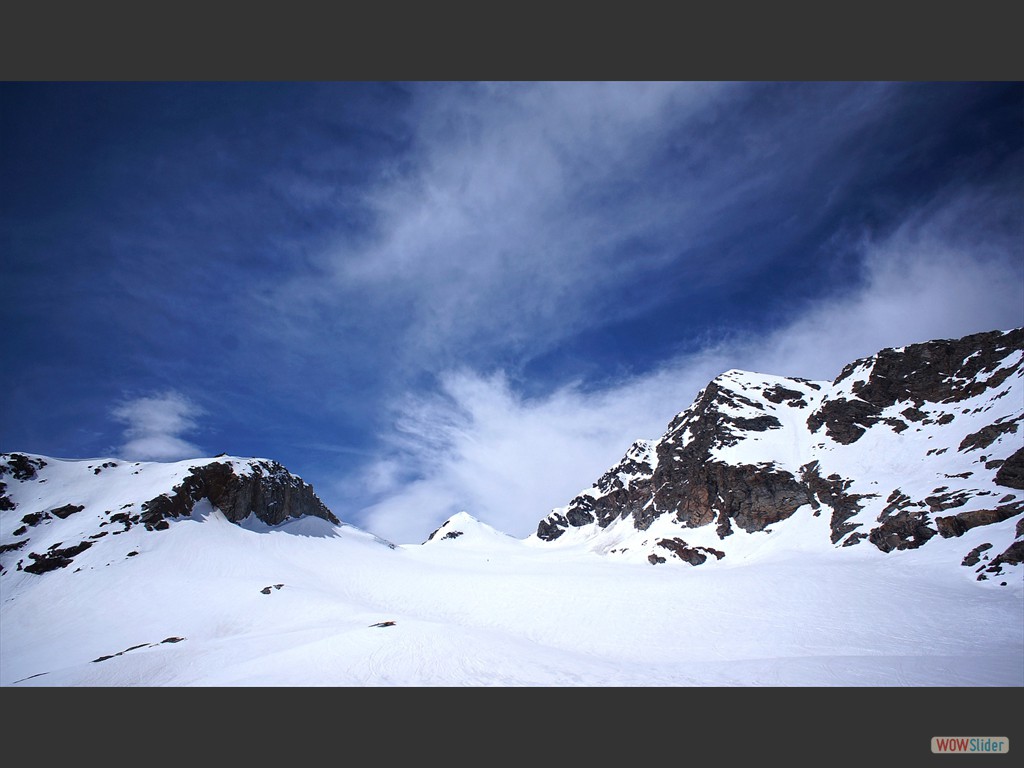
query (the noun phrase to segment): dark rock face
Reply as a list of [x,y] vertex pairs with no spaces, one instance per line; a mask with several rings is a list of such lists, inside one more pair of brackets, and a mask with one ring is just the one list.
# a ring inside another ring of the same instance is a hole
[[1003,521],[1024,512],[1024,500],[1000,505],[992,509],[983,509],[960,513],[955,515],[936,518],[937,532],[945,538],[962,536],[966,531],[979,526],[987,525]]
[[54,516],[64,519],[77,512],[81,511],[85,508],[84,505],[78,505],[68,504],[63,506],[50,510]]
[[[38,470],[46,466],[46,462],[39,458],[31,457],[17,453],[0,454],[0,478],[7,476],[22,482],[34,479]],[[14,510],[17,504],[6,494],[7,483],[0,479],[0,511]]]
[[163,494],[142,504],[140,522],[150,529],[166,528],[165,519],[190,515],[196,502],[206,498],[232,522],[238,522],[253,514],[260,520],[270,525],[277,525],[290,518],[311,515],[336,524],[340,522],[314,493],[312,487],[290,474],[277,462],[253,462],[253,474],[236,474],[230,464],[217,462],[193,468],[188,476],[168,494]]
[[[427,541],[433,540],[446,528],[451,524],[452,520],[448,520],[436,529],[428,536]],[[463,531],[453,530],[448,531],[437,540],[455,539],[465,534]]]
[[[668,432],[657,444],[652,458],[650,443],[637,441],[623,460],[595,483],[596,495],[581,494],[571,501],[565,514],[555,513],[538,525],[538,537],[551,542],[569,526],[578,527],[596,522],[602,529],[617,519],[631,517],[636,530],[646,530],[657,516],[671,514],[686,527],[699,527],[717,520],[720,535],[729,535],[733,523],[745,531],[759,530],[790,515],[809,499],[807,491],[791,473],[779,469],[772,464],[734,465],[713,459],[711,449],[737,445],[745,434],[781,428],[779,420],[770,414],[752,417],[726,415],[730,405],[764,410],[760,403],[712,382],[700,395],[693,406],[670,423]],[[783,388],[780,400],[789,391]]]
[[1001,420],[987,426],[976,432],[966,436],[959,445],[958,450],[964,452],[987,448],[999,437],[1004,434],[1013,434],[1017,432],[1018,424],[1024,417],[1018,417],[1013,419]]
[[41,574],[53,570],[66,567],[72,563],[74,557],[92,546],[92,542],[82,541],[77,545],[65,548],[52,547],[44,554],[30,552],[28,556],[34,562],[24,567],[24,571],[35,574]]
[[1020,490],[1024,490],[1024,448],[1020,448],[1001,464],[998,469],[995,476],[995,482],[1003,486]]
[[964,558],[961,564],[966,567],[971,567],[980,562],[982,553],[992,548],[992,543],[983,543],[972,549]]
[[905,510],[886,517],[880,521],[881,525],[871,531],[868,535],[869,540],[884,553],[897,550],[917,548],[925,543],[933,536],[937,534],[937,530],[929,526],[927,515],[921,511],[913,510]]
[[[702,564],[707,561],[708,555],[713,555],[719,560],[725,557],[725,553],[711,547],[690,547],[684,540],[677,538],[670,539],[660,539],[657,544],[673,553],[681,560],[694,566]],[[664,562],[664,558],[652,553],[647,559],[653,564]]]
[[862,509],[862,499],[875,497],[868,494],[850,494],[846,492],[852,482],[835,474],[822,478],[820,474],[818,461],[813,461],[801,467],[801,479],[809,493],[808,501],[816,512],[823,505],[832,509],[830,524],[832,544],[836,544],[844,537],[856,530],[860,525],[846,522]]
[[0,477],[10,474],[15,480],[26,481],[35,478],[37,470],[41,469],[47,465],[43,459],[29,457],[23,454],[14,453],[0,455]]
[[[865,539],[884,552],[918,548],[936,536],[957,536],[973,527],[993,523],[1024,512],[1024,504],[1011,495],[987,509],[951,514],[984,494],[999,497],[991,483],[1024,491],[1024,447],[1004,459],[1007,437],[1018,433],[1024,413],[1005,414],[986,423],[976,416],[1010,393],[1008,378],[1024,375],[1024,357],[1012,353],[1024,350],[1024,328],[1004,333],[997,331],[885,350],[846,366],[832,385],[731,372],[710,382],[687,410],[676,416],[658,442],[635,442],[623,459],[593,485],[538,523],[537,538],[552,542],[570,528],[607,528],[615,522],[646,532],[656,520],[670,519],[684,529],[714,524],[721,540],[738,529],[755,533],[791,516],[805,504],[817,515],[830,513],[831,542],[850,547]],[[873,485],[872,478],[846,477],[822,470],[822,457],[842,456],[846,446],[854,446],[869,429],[881,437],[886,450],[900,450],[895,436],[925,431],[921,439],[936,439],[926,453],[940,468],[958,453],[980,452],[974,464],[985,467],[936,476],[975,483],[923,489],[878,488],[878,493],[853,492],[854,480],[861,492]],[[688,563],[708,555],[685,545],[681,538],[665,537],[656,545]],[[981,394],[980,405],[951,407]],[[964,438],[963,419],[979,426]],[[650,562],[666,561],[657,550],[650,554]],[[752,450],[726,450],[747,441]],[[794,473],[794,455],[806,462]],[[999,441],[996,457],[987,453]],[[773,438],[772,431],[791,430]],[[777,461],[776,447],[786,453]],[[943,434],[956,436],[943,444]]]
[[1024,329],[1016,329],[1005,334],[997,331],[976,334],[953,340],[940,340],[908,346],[901,350],[885,349],[873,357],[856,361],[847,366],[835,381],[837,385],[867,368],[871,371],[865,381],[855,381],[851,390],[857,400],[827,399],[807,420],[811,432],[817,432],[823,424],[828,435],[841,444],[850,444],[860,438],[868,427],[880,420],[881,410],[898,402],[912,401],[916,410],[926,402],[941,403],[959,402],[995,387],[1021,368],[1021,362],[996,370],[1009,352],[1024,346]]

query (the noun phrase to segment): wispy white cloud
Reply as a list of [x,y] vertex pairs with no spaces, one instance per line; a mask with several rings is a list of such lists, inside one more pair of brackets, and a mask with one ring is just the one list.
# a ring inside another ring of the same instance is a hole
[[396,433],[388,440],[387,451],[363,479],[363,490],[376,494],[378,501],[360,514],[360,524],[381,535],[402,542],[420,542],[450,514],[464,509],[507,533],[525,537],[551,508],[563,505],[617,461],[635,438],[657,438],[675,413],[685,408],[709,379],[730,368],[831,380],[847,362],[886,347],[1024,325],[1024,270],[1018,242],[985,225],[994,211],[1017,205],[1007,199],[973,195],[955,198],[936,209],[923,210],[883,240],[864,239],[860,247],[862,263],[859,282],[795,309],[785,322],[764,332],[720,337],[697,352],[668,361],[652,373],[623,380],[598,391],[568,385],[540,398],[522,397],[504,375],[483,375],[464,369],[444,376],[441,394],[408,397],[396,406]]
[[[393,370],[440,370],[465,363],[476,365],[489,354],[524,357],[541,353],[577,332],[639,313],[665,298],[667,287],[645,278],[670,265],[686,279],[673,281],[672,290],[698,293],[746,271],[761,256],[755,248],[711,259],[681,255],[735,229],[738,222],[721,223],[742,201],[746,228],[771,213],[778,186],[796,188],[822,153],[830,153],[876,109],[886,90],[883,85],[833,93],[828,110],[814,116],[786,115],[785,124],[752,130],[729,111],[750,94],[743,85],[722,83],[517,83],[513,84],[449,84],[418,90],[414,102],[412,151],[393,165],[384,165],[363,199],[373,223],[370,231],[344,237],[312,258],[316,268],[288,280],[265,296],[275,310],[265,315],[274,333],[295,334],[307,342],[330,328],[330,353],[358,367],[365,338],[386,355]],[[646,285],[626,302],[609,301],[623,286],[638,278]],[[813,141],[794,140],[793,130],[806,131]]]
[[202,449],[182,438],[182,434],[194,430],[197,425],[196,418],[202,414],[202,409],[181,394],[173,391],[129,399],[116,406],[112,411],[113,417],[126,425],[124,432],[124,441],[116,450],[119,456],[132,460],[170,461],[194,457],[202,455]]

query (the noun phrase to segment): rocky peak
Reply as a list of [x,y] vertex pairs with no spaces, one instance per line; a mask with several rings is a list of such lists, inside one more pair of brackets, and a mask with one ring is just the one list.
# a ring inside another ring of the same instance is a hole
[[[5,556],[0,573],[16,558],[15,569],[37,574],[70,565],[74,557],[98,543],[103,537],[125,533],[137,525],[151,531],[165,531],[175,518],[189,517],[199,502],[205,500],[235,524],[251,516],[273,527],[293,518],[317,517],[339,526],[340,521],[317,497],[311,486],[276,462],[263,459],[222,458],[169,463],[110,460],[72,461],[14,453],[0,455],[0,469],[1,555]],[[64,546],[67,536],[74,536],[78,544]],[[54,537],[61,539],[47,547],[42,544]]]
[[[708,559],[694,555],[685,529],[712,527],[719,542],[740,530],[748,534],[764,531],[806,507],[815,517],[826,512],[832,546],[849,547],[865,541],[883,551],[920,548],[935,536],[950,538],[976,526],[1003,522],[1024,513],[1024,499],[1010,491],[1024,486],[1024,443],[1017,427],[1024,418],[1024,329],[983,333],[885,350],[847,365],[833,382],[818,382],[731,370],[713,379],[696,397],[692,405],[672,419],[660,440],[635,442],[620,462],[563,507],[556,509],[538,524],[537,538],[551,543],[571,529],[603,551],[627,551],[600,542],[639,536],[654,563],[674,558],[694,563]],[[662,538],[645,536],[655,523]]]
[[169,494],[162,494],[142,504],[142,522],[148,526],[156,526],[164,519],[190,515],[196,502],[206,498],[232,522],[238,522],[251,515],[269,525],[277,525],[290,518],[307,516],[319,517],[335,524],[340,522],[315,494],[311,486],[289,472],[279,463],[267,460],[255,459],[238,464],[227,462],[215,462],[195,466]]

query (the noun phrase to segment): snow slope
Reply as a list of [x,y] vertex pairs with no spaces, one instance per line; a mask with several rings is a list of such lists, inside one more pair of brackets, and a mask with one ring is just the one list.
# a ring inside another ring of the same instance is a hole
[[[207,502],[199,502],[190,517],[173,520],[166,530],[150,531],[138,525],[77,555],[71,566],[36,575],[9,569],[0,578],[0,682],[1,686],[789,686],[1018,686],[1024,683],[1024,646],[1020,584],[1000,591],[979,589],[977,582],[949,569],[937,549],[884,554],[875,550],[816,551],[811,525],[804,538],[750,534],[748,557],[719,568],[662,568],[604,557],[584,548],[556,547],[506,536],[461,513],[442,529],[466,535],[395,548],[354,527],[306,517],[277,526],[230,522]],[[48,522],[47,540],[70,540],[85,532],[73,516]],[[11,512],[3,512],[2,531],[7,542]]]
[[73,686],[987,686],[1024,687],[1024,584],[1013,554],[1021,544],[1022,370],[1018,336],[986,334],[984,359],[963,355],[959,343],[890,351],[852,365],[832,384],[732,371],[717,378],[657,441],[639,441],[591,488],[541,522],[537,534],[518,540],[461,511],[421,544],[398,546],[338,520],[303,482],[272,461],[226,457],[165,464],[99,459],[72,461],[25,454],[0,455],[0,687]]

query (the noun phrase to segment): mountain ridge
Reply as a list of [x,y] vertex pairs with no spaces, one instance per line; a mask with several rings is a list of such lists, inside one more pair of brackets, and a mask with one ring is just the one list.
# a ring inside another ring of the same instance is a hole
[[[450,517],[422,543],[397,546],[319,511],[312,488],[273,461],[225,456],[172,463],[57,459],[30,454],[4,454],[0,464],[0,686],[391,686],[512,685],[535,686],[1019,686],[1024,679],[1024,626],[1021,622],[1019,468],[1020,365],[1015,343],[973,373],[990,386],[951,380],[941,401],[907,399],[880,406],[867,365],[857,366],[835,389],[832,384],[729,370],[709,384],[691,406],[674,418],[662,439],[634,442],[619,463],[548,521],[559,536],[513,538],[465,511]],[[813,433],[806,420],[840,390],[856,405],[847,419],[836,405]],[[868,398],[853,398],[857,380]]]
[[[658,564],[675,559],[695,565],[727,557],[729,537],[737,530],[756,534],[790,518],[802,507],[829,516],[831,545],[852,548],[865,540],[882,552],[916,549],[934,538],[955,538],[976,527],[994,525],[1024,515],[1024,458],[1024,441],[1017,427],[1024,418],[1024,329],[1018,328],[886,349],[847,364],[832,383],[730,369],[714,379],[697,395],[690,407],[673,417],[660,439],[635,441],[622,458],[587,489],[540,521],[534,537],[550,544],[571,530],[596,549],[614,554],[642,547],[650,563]],[[1020,518],[1008,543],[1003,532],[980,551],[995,549],[995,557],[982,563],[977,578],[983,581],[1021,563],[1024,546],[1024,518]],[[713,525],[718,548],[704,535],[701,547],[686,543],[696,530]],[[643,536],[656,520],[667,521],[653,538]],[[976,565],[979,553],[973,549],[963,557]]]

